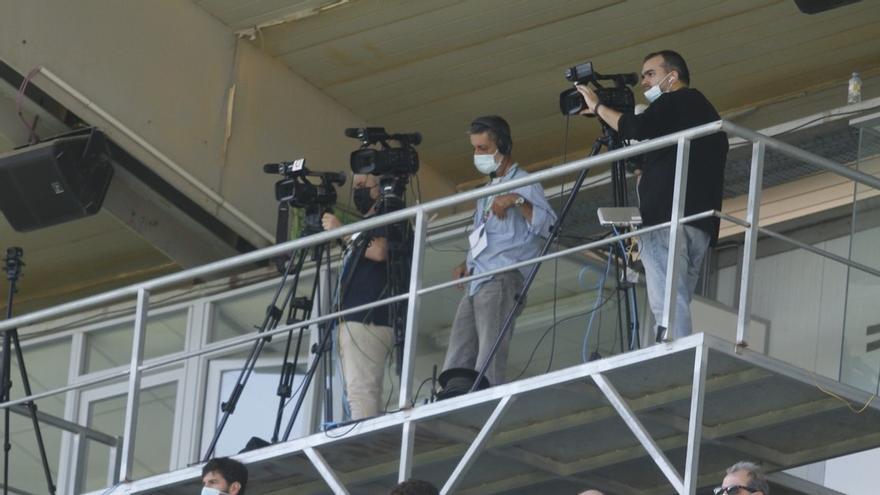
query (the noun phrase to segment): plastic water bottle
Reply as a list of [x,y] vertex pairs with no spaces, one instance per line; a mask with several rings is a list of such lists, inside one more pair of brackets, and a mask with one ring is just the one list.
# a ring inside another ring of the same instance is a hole
[[861,102],[861,88],[862,82],[858,72],[853,72],[848,85],[848,91],[847,104],[855,104]]

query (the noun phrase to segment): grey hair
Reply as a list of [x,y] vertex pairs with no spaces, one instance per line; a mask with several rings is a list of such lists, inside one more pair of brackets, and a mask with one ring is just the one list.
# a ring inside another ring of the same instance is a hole
[[759,490],[765,495],[769,495],[769,486],[762,468],[756,463],[748,461],[740,461],[728,468],[726,472],[730,474],[740,471],[748,473],[750,489]]

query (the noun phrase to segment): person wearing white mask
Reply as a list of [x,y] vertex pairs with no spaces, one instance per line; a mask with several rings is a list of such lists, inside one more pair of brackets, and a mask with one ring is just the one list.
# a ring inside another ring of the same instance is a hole
[[[556,214],[550,206],[539,183],[513,189],[506,193],[479,198],[473,218],[473,224],[469,238],[470,246],[466,261],[453,270],[454,278],[496,270],[537,256],[556,219]],[[522,287],[531,265],[522,268],[474,280],[469,283],[457,309],[440,380],[444,390],[440,397],[450,397],[467,391],[480,368],[484,365],[509,313],[515,305],[515,297]],[[509,125],[502,117],[492,115],[477,118],[470,125],[469,134],[475,169],[490,178],[489,185],[524,177],[529,174],[518,166],[511,155],[513,144]],[[507,333],[485,374],[490,386],[504,383],[509,344],[513,329]]]
[[[703,94],[690,86],[690,72],[682,56],[670,49],[649,54],[645,57],[641,74],[645,97],[651,103],[642,114],[622,113],[602,103],[593,90],[586,86],[577,86],[588,108],[582,113],[596,115],[618,132],[623,139],[643,141],[719,120],[719,114]],[[720,132],[691,141],[685,207],[685,216],[711,210],[721,211],[725,165],[729,146],[726,133]],[[658,339],[680,338],[693,333],[690,306],[707,249],[717,241],[719,222],[717,216],[688,223],[684,227],[684,248],[680,260],[683,271],[675,282],[676,298],[676,319],[671,334],[664,327],[655,328]],[[677,149],[675,145],[646,153],[638,186],[639,206],[644,226],[657,225],[671,220]],[[662,229],[639,235],[640,253],[645,270],[649,303],[658,326],[662,320],[669,238],[669,229]]]
[[203,487],[201,491],[201,495],[245,495],[245,490],[248,479],[248,472],[246,467],[242,463],[227,457],[220,457],[209,460],[202,469],[202,479]]

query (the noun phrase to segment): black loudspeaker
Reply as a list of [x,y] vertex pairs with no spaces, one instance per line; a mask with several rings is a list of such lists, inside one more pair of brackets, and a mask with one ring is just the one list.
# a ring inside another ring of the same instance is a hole
[[22,148],[0,155],[0,209],[16,232],[25,232],[66,222],[95,214],[100,210],[113,174],[113,168],[106,138],[100,131],[94,130],[87,134],[63,137]]
[[802,13],[809,14],[815,14],[858,2],[862,0],[794,0],[797,6]]

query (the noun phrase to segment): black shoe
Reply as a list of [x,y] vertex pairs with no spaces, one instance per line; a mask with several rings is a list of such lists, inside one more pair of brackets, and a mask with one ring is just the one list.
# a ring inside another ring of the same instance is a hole
[[[476,370],[464,368],[451,368],[442,372],[438,378],[438,381],[442,389],[436,394],[437,400],[441,400],[465,394],[469,392],[473,385],[475,380],[480,373]],[[484,375],[481,380],[477,390],[481,390],[492,386]]]

